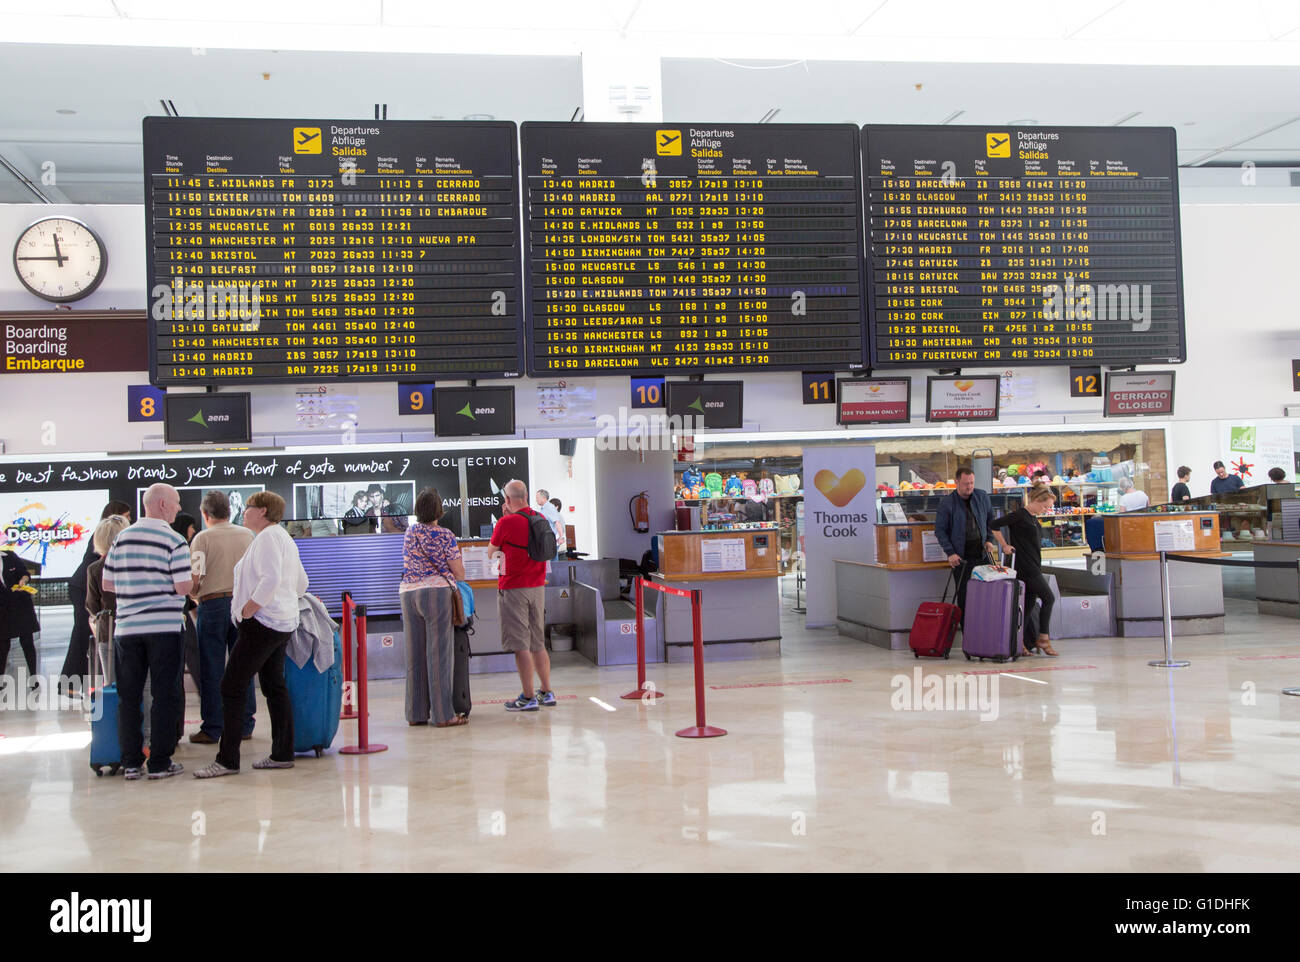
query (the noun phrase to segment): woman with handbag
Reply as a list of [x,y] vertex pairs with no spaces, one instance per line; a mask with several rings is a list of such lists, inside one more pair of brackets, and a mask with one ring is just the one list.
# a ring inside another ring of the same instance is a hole
[[467,725],[468,716],[455,713],[453,701],[454,662],[454,627],[464,621],[462,597],[457,583],[466,577],[455,534],[436,523],[443,513],[442,500],[436,489],[429,487],[421,491],[415,502],[416,523],[407,528],[403,542],[403,576],[400,588],[407,668],[405,712],[409,726],[432,724],[441,728]]
[[[1024,645],[1028,654],[1034,651],[1053,657],[1058,655],[1051,645],[1048,629],[1055,599],[1041,569],[1041,528],[1038,517],[1050,511],[1055,501],[1055,495],[1047,484],[1039,484],[1030,488],[1021,507],[990,522],[990,529],[1007,527],[1014,554],[1015,577],[1024,585]],[[1032,615],[1035,600],[1040,600],[1042,607],[1037,619],[1040,631],[1034,632]]]

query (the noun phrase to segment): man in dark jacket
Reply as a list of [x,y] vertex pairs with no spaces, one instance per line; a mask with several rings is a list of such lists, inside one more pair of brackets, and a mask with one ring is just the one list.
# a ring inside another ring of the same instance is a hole
[[967,582],[974,567],[984,562],[985,553],[996,558],[996,550],[991,539],[995,539],[1005,552],[1010,550],[1000,530],[993,530],[990,536],[990,523],[995,515],[988,492],[976,488],[973,471],[966,466],[957,470],[955,491],[939,504],[935,525],[936,537],[947,555],[948,563],[957,571],[958,583],[957,603],[964,613]]

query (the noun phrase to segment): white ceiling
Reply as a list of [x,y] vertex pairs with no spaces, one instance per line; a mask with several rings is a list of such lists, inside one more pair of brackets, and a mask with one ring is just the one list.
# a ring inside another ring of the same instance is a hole
[[[0,100],[0,154],[57,203],[142,203],[143,193],[141,122],[144,116],[164,114],[160,100],[169,99],[182,116],[373,118],[375,103],[387,103],[389,119],[513,119],[568,120],[581,102],[581,63],[577,57],[510,57],[281,51],[207,50],[199,56],[187,48],[132,48],[59,45],[0,44],[0,90],[24,92]],[[35,196],[0,166],[0,202],[34,202]],[[53,161],[55,184],[42,183],[43,164]]]
[[1054,64],[882,63],[802,61],[781,66],[771,62],[668,59],[663,63],[663,104],[667,120],[713,122],[756,122],[777,107],[773,122],[1014,124],[1171,126],[1177,129],[1180,164],[1236,166],[1247,160],[1258,166],[1300,166],[1300,67],[1203,67]]
[[[568,120],[583,99],[581,51],[635,42],[664,51],[697,45],[727,24],[716,13],[682,0],[622,0],[601,4],[482,3],[468,11],[437,3],[358,0],[205,4],[146,0],[51,0],[30,16],[30,0],[0,0],[0,36],[20,39],[40,19],[45,39],[96,36],[103,43],[0,43],[0,132],[0,155],[56,203],[139,203],[142,197],[140,118],[161,113],[164,97],[184,116],[372,117],[375,102],[386,102],[392,119],[489,117],[516,120]],[[1232,5],[1156,0],[1089,0],[1073,6],[996,0],[972,20],[966,4],[933,0],[921,25],[915,3],[802,0],[796,13],[769,0],[753,0],[736,32],[713,45],[718,55],[662,57],[663,114],[670,121],[755,122],[777,108],[776,122],[1139,125],[1174,126],[1183,165],[1300,167],[1300,0],[1242,0]],[[1168,47],[1183,53],[1215,35],[1252,46],[1256,60],[1228,66],[1021,62],[1050,43],[1070,43],[1075,57],[1144,38],[1161,10],[1171,15],[1166,34],[1191,39]],[[402,47],[416,35],[430,37],[429,50],[455,46],[449,38],[495,34],[503,51],[532,26],[531,55],[300,49],[191,48],[186,40],[232,32],[238,20],[245,40],[282,37],[298,47],[328,39],[322,31],[341,30],[358,42]],[[973,38],[955,63],[901,56],[922,27],[932,58],[964,28],[985,37],[993,24],[1002,31],[998,58],[972,63]],[[797,49],[811,37],[822,57],[752,60],[723,55],[732,49]],[[884,45],[884,59],[832,59],[830,54],[868,36]],[[35,196],[0,166],[0,202],[32,202]],[[570,14],[585,25],[581,35],[556,29]],[[161,31],[158,46],[131,46],[132,39]],[[669,32],[668,24],[684,22],[700,33]],[[218,8],[226,27],[201,20]]]

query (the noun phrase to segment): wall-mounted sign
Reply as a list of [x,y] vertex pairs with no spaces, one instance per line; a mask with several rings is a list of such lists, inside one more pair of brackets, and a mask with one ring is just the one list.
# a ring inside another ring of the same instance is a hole
[[927,422],[956,421],[994,421],[998,420],[1001,380],[998,375],[960,375],[956,376],[931,376],[927,378]]
[[895,378],[843,379],[838,380],[838,401],[837,422],[844,425],[892,423],[908,423],[910,419],[911,377],[899,377]]
[[20,312],[0,312],[0,329],[3,333],[3,362],[0,367],[2,373],[85,373],[131,371],[146,371],[148,367],[147,337],[148,331],[145,311],[24,311]]
[[1120,373],[1108,372],[1105,377],[1105,392],[1104,417],[1155,416],[1168,416],[1174,413],[1174,371],[1154,371],[1135,373]]

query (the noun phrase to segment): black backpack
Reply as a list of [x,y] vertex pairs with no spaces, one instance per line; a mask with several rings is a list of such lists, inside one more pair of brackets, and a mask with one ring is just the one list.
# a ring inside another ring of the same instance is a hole
[[543,562],[554,560],[557,556],[557,544],[555,534],[550,522],[541,513],[531,511],[526,516],[529,522],[529,536],[527,546],[519,545],[511,543],[512,546],[526,551],[530,559],[534,561]]

